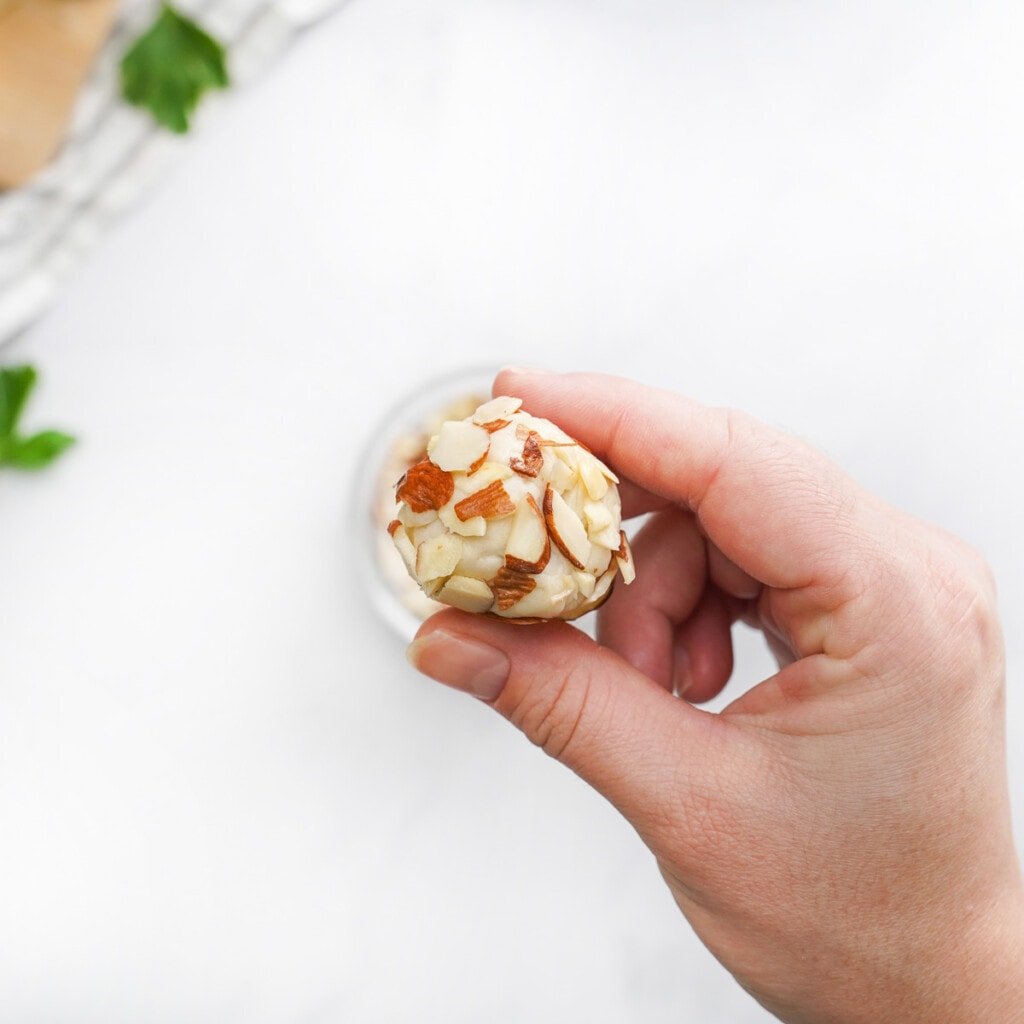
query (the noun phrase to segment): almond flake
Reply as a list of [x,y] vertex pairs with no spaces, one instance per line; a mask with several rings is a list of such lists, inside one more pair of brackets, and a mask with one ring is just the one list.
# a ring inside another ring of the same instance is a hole
[[436,510],[430,509],[424,512],[418,513],[412,511],[408,504],[403,503],[400,507],[398,513],[398,518],[407,529],[422,527],[427,525],[435,520],[438,514]]
[[545,491],[543,510],[545,520],[550,536],[564,556],[578,569],[584,569],[591,552],[591,546],[581,519],[549,485]]
[[472,417],[474,423],[480,425],[513,415],[522,407],[522,399],[506,396],[499,396],[479,406]]
[[509,425],[511,421],[507,419],[496,419],[479,425],[490,434],[498,431]]
[[522,457],[510,459],[510,466],[516,472],[527,477],[537,477],[543,466],[543,453],[537,439],[537,435],[531,431],[525,439]]
[[416,567],[416,576],[423,584],[435,579],[451,576],[460,558],[462,545],[459,537],[448,533],[420,543],[417,550]]
[[441,602],[471,613],[480,613],[488,610],[494,602],[493,594],[485,582],[469,577],[452,575],[437,595],[437,599]]
[[487,453],[490,443],[490,435],[480,427],[472,423],[464,421],[446,421],[442,425],[436,442],[431,449],[431,460],[442,469],[448,471],[467,471]]
[[458,517],[452,504],[447,504],[439,513],[439,517],[443,524],[452,532],[464,537],[483,537],[487,530],[487,522],[482,516],[476,516],[464,521]]
[[578,471],[590,498],[595,501],[599,501],[608,492],[609,484],[607,479],[602,473],[596,460],[592,458],[587,458],[580,461]]
[[632,583],[636,576],[635,565],[630,547],[628,541],[624,532],[620,532],[621,540],[620,546],[617,555],[617,562],[619,570],[622,575],[624,583],[628,586]]
[[419,513],[438,509],[448,502],[454,492],[454,482],[450,473],[442,470],[430,460],[423,460],[410,468],[399,482],[396,498],[399,501],[405,501],[413,512]]
[[504,565],[490,583],[490,587],[494,595],[497,608],[501,611],[507,611],[535,589],[537,585],[535,578],[531,575],[508,567]]
[[542,512],[533,496],[528,494],[517,510],[514,518],[506,547],[505,558],[506,566],[517,571],[533,574],[542,573],[550,559],[551,546],[550,540]]
[[486,487],[466,497],[455,505],[455,514],[460,520],[465,521],[477,516],[481,516],[487,519],[499,518],[513,514],[517,510],[501,481],[494,481]]

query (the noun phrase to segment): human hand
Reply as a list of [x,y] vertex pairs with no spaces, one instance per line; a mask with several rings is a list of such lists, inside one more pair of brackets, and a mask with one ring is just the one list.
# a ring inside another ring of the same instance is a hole
[[[626,816],[653,853],[678,905],[709,949],[762,1004],[785,1021],[812,1024],[1024,1021],[1024,894],[1010,827],[1004,748],[1004,662],[992,575],[979,555],[962,541],[884,504],[857,486],[819,453],[751,418],[613,378],[504,371],[495,382],[495,394],[512,394],[586,443],[623,477],[624,515],[654,512],[632,544],[639,573],[633,587],[617,589],[600,614],[599,645],[563,622],[521,627],[447,609],[425,623],[409,651],[420,671],[481,698],[607,797]],[[732,672],[731,625],[740,619],[762,630],[781,668],[715,716],[692,706],[721,691]]]

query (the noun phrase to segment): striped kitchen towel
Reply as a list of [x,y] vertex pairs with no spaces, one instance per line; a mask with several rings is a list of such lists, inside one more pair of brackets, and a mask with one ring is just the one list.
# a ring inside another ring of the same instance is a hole
[[[124,103],[119,96],[119,62],[128,45],[149,25],[159,9],[158,0],[124,0],[111,32],[78,99],[66,140],[54,161],[25,186],[0,194],[0,346],[17,335],[52,302],[63,280],[86,255],[114,219],[131,207],[188,141],[156,125],[146,113]],[[182,0],[178,6],[226,45],[233,87],[240,87],[253,80],[303,32],[339,7],[344,0]],[[203,104],[215,107],[230,93],[209,95]]]

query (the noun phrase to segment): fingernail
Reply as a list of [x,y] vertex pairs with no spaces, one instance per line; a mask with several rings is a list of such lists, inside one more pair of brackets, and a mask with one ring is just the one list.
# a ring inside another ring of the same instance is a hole
[[552,375],[552,371],[543,368],[528,366],[514,366],[510,365],[502,368],[501,372],[506,373],[512,373],[520,375],[537,376],[547,376]]
[[407,652],[408,661],[419,671],[433,679],[485,701],[494,701],[501,692],[508,677],[511,663],[504,652],[477,641],[456,636],[441,629],[437,629],[429,634],[413,641]]

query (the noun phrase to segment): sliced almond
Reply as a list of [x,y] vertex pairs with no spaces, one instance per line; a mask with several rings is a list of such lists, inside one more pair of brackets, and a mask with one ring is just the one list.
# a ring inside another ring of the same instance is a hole
[[624,582],[627,586],[632,583],[636,576],[634,559],[626,536],[624,532],[620,532],[621,541],[616,558]]
[[449,533],[446,533],[421,543],[417,548],[416,565],[416,576],[423,583],[449,576],[453,573],[461,555],[462,542],[459,537]]
[[581,451],[578,445],[568,446],[564,445],[553,446],[552,450],[558,459],[564,462],[572,471],[576,472],[581,460]]
[[527,573],[534,574],[542,572],[549,562],[551,549],[550,540],[543,514],[534,497],[529,494],[516,510],[505,551],[505,564],[510,568]]
[[394,536],[396,530],[402,527],[402,522],[398,519],[394,519],[387,525],[387,530],[390,536]]
[[507,480],[515,478],[515,474],[507,464],[490,461],[486,461],[471,475],[460,475],[455,478],[455,492],[459,499],[477,492],[495,480]]
[[482,537],[487,532],[487,521],[481,516],[475,516],[463,521],[456,513],[456,506],[449,504],[439,511],[439,517],[443,524],[452,532],[465,537]]
[[513,457],[510,461],[511,468],[519,474],[533,478],[537,477],[543,466],[543,452],[538,442],[538,435],[530,431],[525,440],[522,457]]
[[498,431],[509,425],[512,420],[504,419],[496,419],[479,425],[490,434]]
[[522,399],[506,396],[499,396],[479,406],[472,417],[474,423],[482,425],[492,421],[514,415],[522,406]]
[[509,608],[497,610],[508,612],[508,617],[539,617],[549,619],[559,617],[569,599],[577,592],[573,581],[560,574],[549,576],[545,575],[528,578],[537,579],[537,586],[530,593],[523,596]]
[[489,449],[481,455],[469,468],[467,471],[467,476],[472,476],[483,466],[487,459],[489,453]]
[[[594,533],[599,532],[612,524],[612,515],[610,509],[602,503],[597,501],[591,501],[584,504],[582,518],[588,533],[592,538]],[[614,547],[618,547],[618,541],[616,540]]]
[[471,518],[481,516],[487,519],[500,518],[514,513],[516,509],[501,480],[496,480],[484,488],[459,501],[454,507],[455,513],[459,519],[465,521]]
[[397,501],[405,501],[413,512],[419,513],[438,509],[447,503],[454,492],[454,482],[450,473],[443,470],[430,460],[423,460],[410,468],[399,482],[396,497]]
[[602,473],[596,460],[590,457],[579,460],[578,471],[590,498],[597,502],[604,497],[609,488],[609,481]]
[[393,530],[389,529],[395,546],[401,556],[410,575],[415,575],[416,555],[416,550],[405,529],[400,525]]
[[575,571],[574,576],[578,590],[584,598],[589,598],[593,594],[596,583],[596,579],[591,573],[583,571]]
[[571,621],[598,608],[605,603],[611,593],[617,570],[613,568],[605,573],[597,580],[594,592],[590,599],[584,604],[575,609],[571,614],[563,616],[566,620]]
[[437,518],[438,512],[433,509],[429,509],[423,512],[413,512],[411,508],[408,504],[403,503],[399,509],[398,513],[398,517],[402,524],[408,529],[415,528],[427,525]]
[[485,582],[469,577],[452,575],[437,595],[437,599],[441,602],[471,613],[479,613],[489,610],[494,600],[492,592]]
[[539,418],[531,418],[534,430],[541,435],[540,444],[545,445],[562,445],[573,446],[579,444],[576,440],[556,425],[548,420]]
[[618,477],[611,469],[598,459],[598,465],[602,473],[612,482],[616,484],[620,484],[620,480]]
[[436,518],[422,527],[407,528],[407,532],[414,546],[417,547],[424,542],[443,535],[447,532],[444,523],[438,518]]
[[620,539],[617,524],[613,522],[602,529],[588,534],[592,544],[614,551],[618,551]]
[[466,471],[485,456],[490,444],[490,435],[481,427],[465,421],[447,421],[442,425],[436,442],[430,452],[431,461],[443,470],[450,471]]
[[504,564],[504,560],[501,555],[480,551],[472,551],[468,550],[476,538],[465,538],[463,544],[463,555],[456,567],[456,574],[487,581],[492,579],[500,571]]
[[581,482],[567,491],[560,492],[566,502],[576,515],[582,520],[584,515],[584,509],[588,501],[587,493]]
[[572,486],[575,479],[575,474],[566,463],[556,458],[550,461],[548,472],[548,480],[551,484],[559,493],[563,493],[569,490]]
[[489,584],[494,595],[496,606],[499,611],[506,611],[512,607],[533,591],[537,585],[535,577],[527,573],[509,567],[504,565]]
[[548,532],[555,544],[572,565],[578,569],[584,569],[586,562],[590,556],[591,546],[581,519],[566,503],[564,499],[549,485],[545,491],[543,510]]

